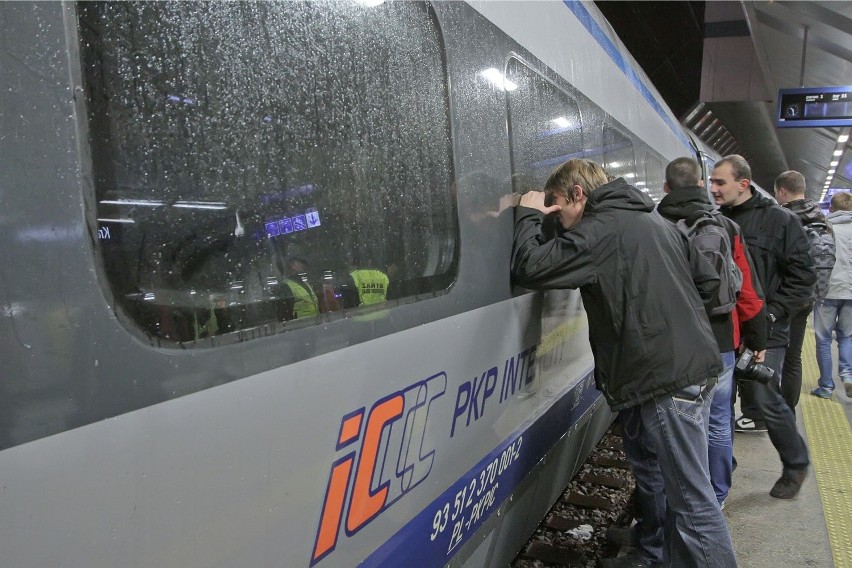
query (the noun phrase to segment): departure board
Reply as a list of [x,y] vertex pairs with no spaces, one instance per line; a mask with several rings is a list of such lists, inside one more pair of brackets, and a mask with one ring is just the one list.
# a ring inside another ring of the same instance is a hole
[[778,112],[776,118],[776,127],[837,127],[852,126],[852,85],[843,87],[822,87],[787,89],[780,89],[778,100]]

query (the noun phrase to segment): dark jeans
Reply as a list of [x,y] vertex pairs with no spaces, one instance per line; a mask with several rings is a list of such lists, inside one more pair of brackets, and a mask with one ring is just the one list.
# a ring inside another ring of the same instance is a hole
[[785,353],[781,383],[782,396],[790,408],[794,410],[799,401],[802,384],[802,361],[801,356],[808,316],[812,313],[812,306],[808,306],[792,316],[790,327],[790,341]]
[[797,431],[795,414],[781,396],[779,371],[783,364],[785,347],[766,349],[765,365],[775,370],[775,377],[766,384],[761,384],[756,381],[738,379],[737,383],[741,397],[741,406],[743,415],[754,420],[761,420],[765,422],[770,439],[776,449],[785,468],[800,469],[810,464],[806,444]]
[[634,529],[638,551],[651,561],[673,567],[733,567],[737,566],[727,525],[719,507],[708,473],[708,447],[707,436],[712,388],[692,386],[621,411],[619,419],[622,426],[625,453],[632,466],[636,482],[635,496],[637,525]]

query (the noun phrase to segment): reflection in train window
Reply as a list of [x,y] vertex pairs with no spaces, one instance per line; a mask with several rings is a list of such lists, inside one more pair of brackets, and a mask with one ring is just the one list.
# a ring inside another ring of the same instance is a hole
[[638,179],[636,173],[634,148],[633,143],[629,136],[624,134],[612,126],[605,125],[603,129],[603,163],[605,168],[610,175],[615,178],[622,177],[629,183],[635,183]]
[[636,183],[636,187],[648,194],[656,201],[660,201],[664,195],[663,187],[665,180],[664,170],[661,159],[649,149],[646,148],[644,164],[645,172],[645,178],[642,182]]
[[507,78],[517,85],[516,89],[507,92],[510,138],[514,186],[515,192],[523,192],[532,188],[542,188],[552,171],[560,164],[569,159],[583,156],[583,126],[577,102],[552,83],[516,59],[510,58],[507,68]]
[[283,329],[285,325],[316,323],[330,312],[430,296],[447,290],[456,275],[458,227],[451,187],[452,171],[447,82],[443,49],[434,15],[423,3],[387,3],[371,7],[361,3],[328,1],[312,3],[81,3],[78,7],[100,250],[114,298],[154,341],[193,342],[243,329]]

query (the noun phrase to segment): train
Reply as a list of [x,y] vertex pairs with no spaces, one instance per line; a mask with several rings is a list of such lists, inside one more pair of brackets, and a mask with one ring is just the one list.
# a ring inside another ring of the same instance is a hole
[[9,568],[217,567],[508,566],[615,418],[595,386],[585,313],[577,290],[534,292],[513,286],[510,277],[513,194],[540,187],[554,167],[573,156],[593,159],[659,201],[668,160],[690,154],[709,168],[718,157],[681,126],[594,4],[584,2],[406,2],[323,0],[312,2],[0,2],[0,230],[3,235],[0,295],[0,549]]

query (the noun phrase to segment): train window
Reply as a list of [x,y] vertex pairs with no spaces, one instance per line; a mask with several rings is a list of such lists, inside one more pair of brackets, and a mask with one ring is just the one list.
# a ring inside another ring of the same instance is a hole
[[446,291],[456,276],[458,220],[451,190],[452,164],[447,77],[442,42],[434,15],[425,3],[395,2],[368,7],[367,3],[324,1],[312,3],[150,2],[80,3],[78,9],[100,252],[115,300],[154,340],[182,343],[218,336],[237,340],[241,329],[300,327],[333,317],[330,312],[426,297]]
[[541,188],[554,168],[568,159],[581,156],[583,149],[583,129],[580,111],[577,102],[562,90],[515,58],[510,58],[507,67],[507,78],[518,87],[507,92],[510,140],[512,156],[514,191],[522,192],[534,187]]
[[643,191],[647,193],[656,201],[661,200],[664,195],[663,188],[665,177],[661,159],[648,149],[646,149],[644,162],[645,178],[641,185],[637,182],[636,186]]
[[622,133],[615,128],[605,125],[603,129],[603,162],[609,174],[615,177],[623,177],[629,183],[637,182],[635,163],[634,145],[630,137]]

